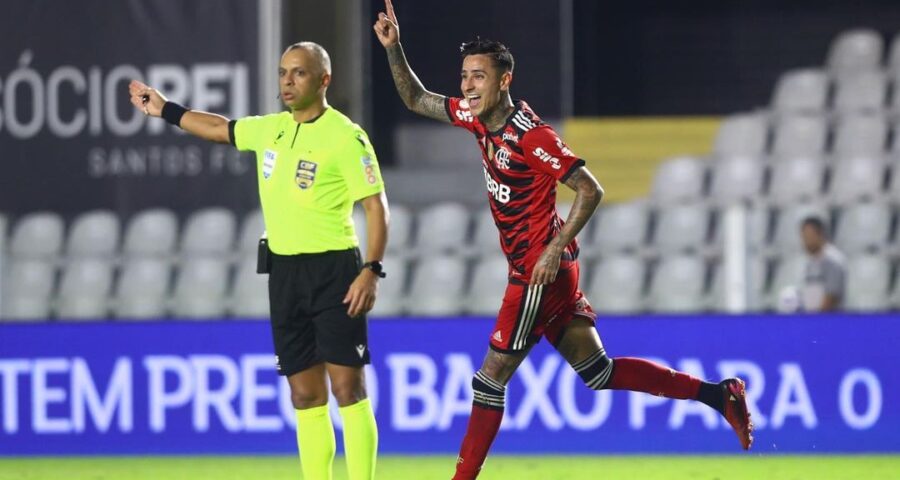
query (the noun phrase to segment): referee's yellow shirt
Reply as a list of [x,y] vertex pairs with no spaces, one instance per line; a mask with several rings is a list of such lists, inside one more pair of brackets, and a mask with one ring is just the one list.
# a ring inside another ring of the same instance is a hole
[[321,116],[311,122],[297,123],[289,112],[237,119],[229,125],[231,141],[240,151],[256,151],[259,191],[269,247],[275,254],[290,255],[348,249],[359,245],[352,219],[352,208],[355,201],[382,192],[384,186],[374,150],[364,130],[338,111],[329,107]]

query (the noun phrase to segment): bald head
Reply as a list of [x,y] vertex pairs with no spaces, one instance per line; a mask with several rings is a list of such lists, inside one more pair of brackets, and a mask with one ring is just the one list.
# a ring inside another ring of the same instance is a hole
[[284,54],[296,49],[304,49],[313,57],[320,68],[320,73],[331,75],[331,61],[328,52],[320,45],[316,43],[308,41],[294,43],[286,48]]

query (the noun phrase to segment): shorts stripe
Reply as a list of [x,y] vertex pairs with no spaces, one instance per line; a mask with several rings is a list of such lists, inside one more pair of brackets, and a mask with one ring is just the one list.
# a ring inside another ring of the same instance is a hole
[[525,308],[518,322],[519,328],[512,345],[512,350],[520,350],[524,348],[533,327],[535,319],[540,308],[541,298],[544,285],[529,285],[526,298]]

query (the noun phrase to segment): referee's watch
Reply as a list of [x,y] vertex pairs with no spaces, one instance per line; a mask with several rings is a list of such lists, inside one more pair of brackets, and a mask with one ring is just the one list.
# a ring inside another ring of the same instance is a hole
[[374,272],[377,276],[381,278],[385,278],[386,274],[383,270],[383,265],[381,261],[372,261],[364,263],[363,266],[364,269],[367,268]]

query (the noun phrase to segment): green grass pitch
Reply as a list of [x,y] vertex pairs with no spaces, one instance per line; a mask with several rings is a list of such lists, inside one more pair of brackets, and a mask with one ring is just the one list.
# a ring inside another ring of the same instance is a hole
[[[497,455],[489,458],[479,479],[490,480],[596,480],[663,480],[719,480],[789,480],[900,479],[900,456],[763,456],[751,454],[723,456],[513,456]],[[59,458],[54,457],[0,458],[0,480],[64,479],[69,480],[167,480],[301,479],[298,458],[291,456],[207,456],[203,457],[115,457]],[[454,462],[453,456],[385,456],[379,457],[378,480],[412,480],[450,479]],[[335,463],[335,480],[347,479],[343,459],[339,457]]]

